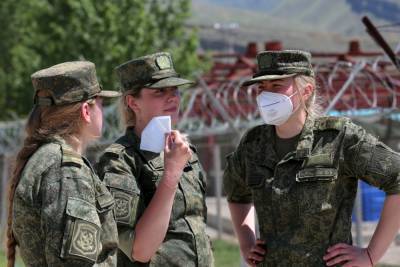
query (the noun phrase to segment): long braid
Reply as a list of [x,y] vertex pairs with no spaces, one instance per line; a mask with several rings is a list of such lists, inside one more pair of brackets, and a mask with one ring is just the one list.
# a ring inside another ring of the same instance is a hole
[[17,243],[12,230],[12,215],[13,209],[12,209],[15,191],[20,179],[21,173],[27,161],[30,157],[37,149],[41,144],[42,142],[33,136],[32,135],[32,129],[37,129],[40,124],[40,112],[38,107],[34,107],[29,117],[28,122],[26,128],[27,136],[24,141],[24,145],[17,155],[16,162],[12,177],[10,182],[9,191],[8,215],[7,224],[7,262],[8,260],[7,267],[14,267],[15,261],[16,248]]
[[41,144],[38,140],[33,140],[36,138],[27,138],[24,143],[24,146],[18,154],[17,159],[17,164],[12,177],[9,188],[9,202],[8,209],[7,232],[7,258],[8,262],[7,267],[14,267],[15,259],[15,248],[17,244],[12,231],[12,207],[16,188],[19,182],[22,170],[30,156],[34,153]]
[[[83,103],[77,103],[68,105],[60,106],[43,107],[35,106],[31,112],[28,119],[25,130],[27,135],[24,141],[23,147],[17,155],[14,169],[9,188],[8,218],[7,223],[7,267],[14,267],[15,263],[16,247],[17,243],[12,230],[13,208],[14,195],[20,179],[23,170],[28,160],[40,146],[51,141],[54,137],[56,135],[64,137],[79,133],[81,125],[80,108]],[[42,95],[48,95],[44,91]]]

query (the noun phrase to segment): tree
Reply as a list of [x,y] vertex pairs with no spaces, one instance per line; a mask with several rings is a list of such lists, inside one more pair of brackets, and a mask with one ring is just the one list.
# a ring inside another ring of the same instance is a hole
[[184,75],[190,74],[200,66],[196,53],[198,39],[195,31],[186,29],[184,24],[190,15],[190,0],[113,0],[105,1],[83,0],[1,0],[0,5],[0,111],[0,120],[11,120],[13,114],[18,116],[27,114],[32,106],[33,90],[31,83],[30,76],[35,71],[61,62],[86,59],[95,63],[99,80],[105,89],[117,89],[118,85],[114,70],[116,66],[128,60],[142,55],[159,51],[168,51],[172,53],[177,70]]

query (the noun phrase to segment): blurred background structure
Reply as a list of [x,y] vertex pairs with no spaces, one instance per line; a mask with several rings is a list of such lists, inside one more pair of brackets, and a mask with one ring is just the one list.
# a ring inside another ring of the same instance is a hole
[[[19,1],[3,0],[0,4],[0,50],[5,51],[0,56],[0,230],[5,229],[7,196],[6,189],[14,157],[23,139],[24,119],[31,107],[32,91],[30,76],[35,70],[68,60],[87,59],[96,63],[98,74],[105,88],[119,88],[111,70],[120,63],[135,57],[160,50],[172,51],[178,72],[196,79],[194,87],[182,90],[181,122],[177,125],[178,129],[188,134],[199,150],[201,161],[208,175],[208,197],[210,234],[219,239],[235,240],[221,181],[226,155],[236,147],[241,136],[247,129],[262,123],[255,101],[255,87],[241,88],[242,83],[256,71],[256,53],[265,50],[302,49],[311,51],[319,87],[318,91],[325,114],[349,116],[395,150],[400,151],[400,68],[367,33],[361,19],[363,15],[368,15],[398,59],[400,47],[400,3],[395,0],[365,0],[315,1],[311,0],[293,1],[289,0],[275,1],[244,0],[226,1],[197,0],[161,1],[120,0],[115,2],[75,1],[56,1],[27,0]],[[355,212],[354,237],[357,244],[366,244],[371,236],[382,207],[385,194],[362,183]],[[121,135],[120,118],[117,108],[118,103],[113,103],[104,109],[105,118],[104,137],[87,150],[89,158],[95,162],[99,152]],[[400,262],[400,235],[382,261],[394,266]],[[0,231],[0,239],[5,234]]]

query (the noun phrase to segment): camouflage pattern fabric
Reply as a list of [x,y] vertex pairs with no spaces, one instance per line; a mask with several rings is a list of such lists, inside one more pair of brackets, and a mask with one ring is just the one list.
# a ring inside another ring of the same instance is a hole
[[249,80],[244,82],[243,85],[246,86],[265,80],[270,80],[281,79],[291,77],[297,75],[302,75],[311,77],[315,77],[311,62],[311,54],[308,52],[297,50],[285,50],[281,51],[265,51],[258,53],[257,57],[258,69],[257,73]]
[[75,152],[60,138],[56,138],[53,142],[43,145],[32,155],[24,169],[19,183],[16,189],[13,208],[13,231],[19,246],[21,256],[26,266],[116,266],[118,241],[117,226],[113,215],[114,199],[105,186],[97,176],[87,160]]
[[259,218],[260,238],[266,240],[267,254],[264,261],[257,266],[327,266],[322,258],[325,254],[328,247],[340,242],[351,244],[351,216],[359,178],[370,184],[380,188],[388,194],[400,194],[400,155],[392,150],[346,118],[323,117],[315,120],[307,119],[295,150],[290,152],[279,161],[274,148],[274,127],[266,125],[258,126],[248,131],[235,151],[229,156],[224,176],[224,186],[230,203],[253,203]]
[[133,92],[138,91],[142,88],[156,89],[179,86],[194,83],[191,81],[186,79],[180,78],[178,73],[174,69],[171,55],[166,52],[160,52],[154,54],[148,55],[131,60],[116,67],[116,71],[120,79],[122,87],[122,91],[126,91],[130,90]]
[[86,61],[75,61],[58,64],[48,68],[40,70],[31,75],[32,82],[36,93],[39,91],[44,90],[50,93],[51,97],[38,97],[35,93],[35,104],[44,106],[59,105],[83,101],[97,96],[106,97],[116,97],[120,95],[120,92],[102,90],[97,80],[95,66],[92,62]]
[[173,266],[190,267],[194,266],[203,267],[213,266],[213,258],[209,239],[206,233],[206,216],[207,212],[205,203],[206,177],[195,152],[184,169],[175,197],[168,229],[164,241],[148,264],[136,262],[131,258],[132,246],[135,235],[135,226],[138,220],[153,197],[164,170],[164,155],[140,150],[139,146],[140,140],[136,135],[133,128],[128,128],[126,134],[109,147],[102,156],[97,166],[98,173],[112,193],[116,201],[115,212],[119,233],[120,242],[119,247],[118,266],[151,266],[166,267]]

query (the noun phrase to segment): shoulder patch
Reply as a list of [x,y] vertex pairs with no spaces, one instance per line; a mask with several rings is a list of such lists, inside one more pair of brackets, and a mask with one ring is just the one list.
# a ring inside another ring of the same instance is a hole
[[121,144],[117,143],[114,143],[112,144],[106,148],[106,151],[119,153],[120,152],[125,149],[125,146]]
[[96,261],[98,253],[99,248],[98,247],[100,233],[99,229],[95,226],[82,220],[76,220],[74,227],[71,245],[69,252],[70,255],[78,256],[90,259]]
[[71,166],[80,167],[85,164],[84,163],[82,158],[81,155],[69,148],[62,146],[62,162],[61,166]]
[[118,158],[122,151],[125,150],[126,147],[121,144],[117,143],[114,143],[107,147],[104,153],[105,154],[109,155],[109,156]]
[[129,139],[128,135],[125,135],[123,136],[118,139],[111,145],[110,144],[110,148],[112,146],[121,146],[122,148],[126,148],[131,147],[135,145],[135,141],[134,143],[131,139]]
[[347,123],[350,122],[350,119],[345,117],[320,117],[315,120],[315,124],[314,125],[316,130],[332,130],[330,129],[338,130],[342,130]]

